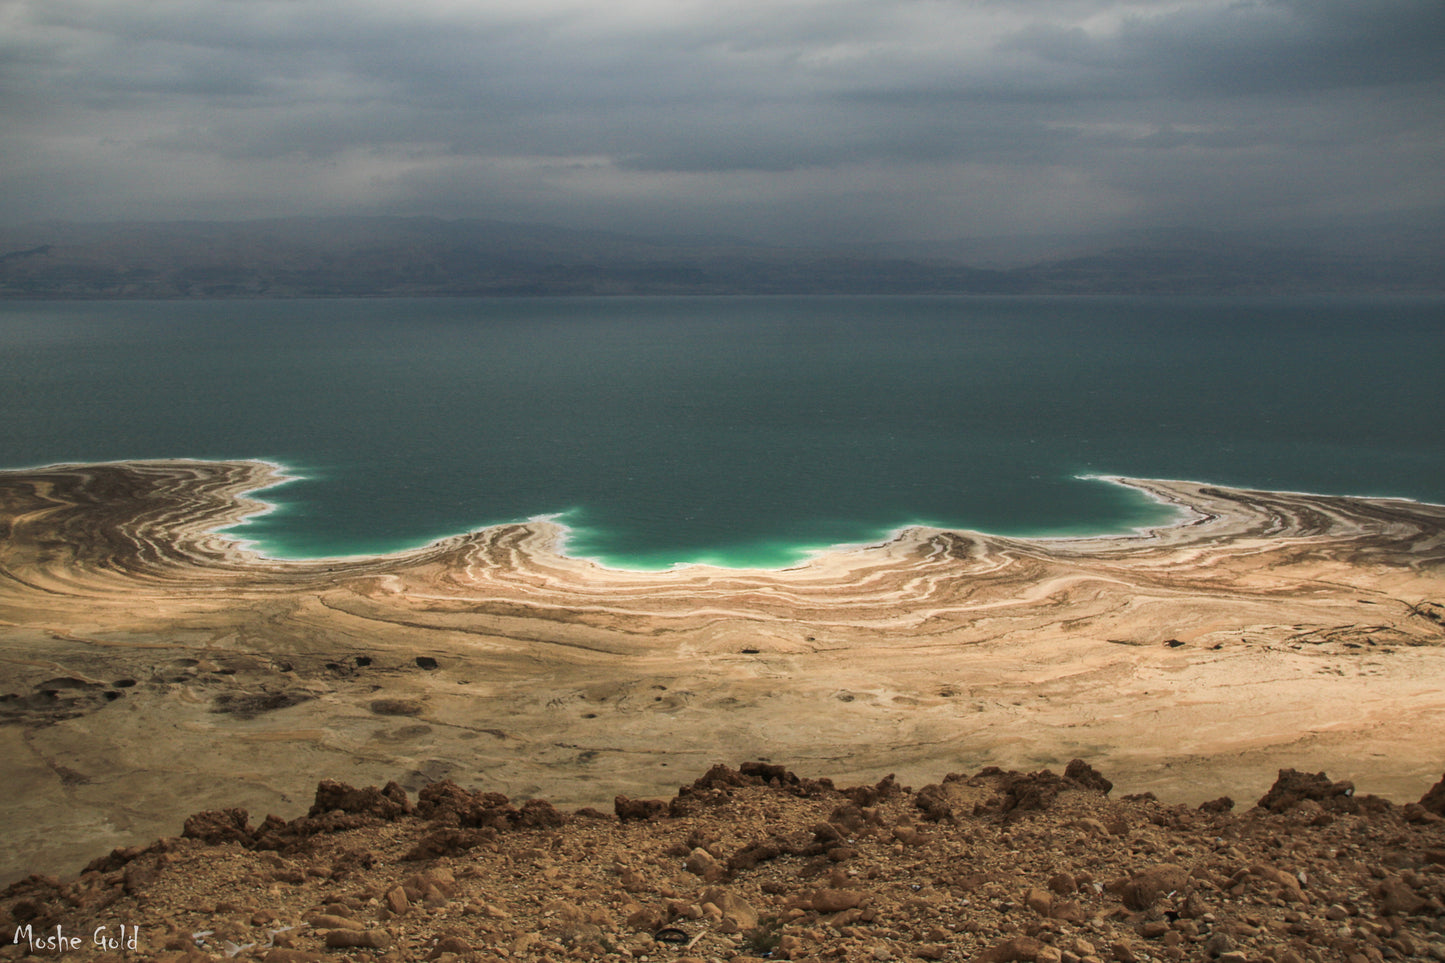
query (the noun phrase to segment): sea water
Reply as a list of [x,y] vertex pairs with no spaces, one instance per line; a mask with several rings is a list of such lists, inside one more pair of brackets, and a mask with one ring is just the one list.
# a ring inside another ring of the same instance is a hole
[[1445,299],[1430,297],[1187,298],[695,297],[396,300],[0,302],[0,467],[133,458],[258,458],[279,462],[299,478],[262,494],[278,508],[233,530],[276,557],[314,557],[391,551],[482,526],[552,514],[570,526],[569,552],[621,567],[656,568],[698,560],[733,566],[782,567],[826,546],[874,541],[916,522],[1018,536],[1112,533],[1166,521],[1170,511],[1134,492],[1086,476],[1178,478],[1271,489],[1445,500]]

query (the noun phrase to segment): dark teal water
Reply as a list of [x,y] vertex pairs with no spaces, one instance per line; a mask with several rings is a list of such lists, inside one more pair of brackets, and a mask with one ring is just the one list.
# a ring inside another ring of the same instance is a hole
[[1184,478],[1263,488],[1445,499],[1445,298],[1178,299],[830,298],[768,298],[0,303],[0,466],[161,457],[270,458],[305,476],[265,494],[281,508],[236,530],[275,555],[298,557],[388,551],[485,525],[559,512],[574,531],[571,552],[631,568],[687,561],[778,567],[826,545],[867,541],[916,521],[1014,535],[1108,533],[1164,520],[1165,510],[1126,489],[1076,477],[1087,473]]

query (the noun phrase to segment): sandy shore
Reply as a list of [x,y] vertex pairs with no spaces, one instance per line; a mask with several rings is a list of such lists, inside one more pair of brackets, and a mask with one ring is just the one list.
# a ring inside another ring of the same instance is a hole
[[34,871],[67,873],[105,849],[176,832],[187,813],[230,805],[289,817],[305,810],[318,777],[416,786],[440,778],[565,805],[609,805],[613,794],[664,795],[714,762],[760,758],[848,783],[889,771],[917,783],[990,764],[1028,770],[1086,757],[1125,793],[1151,790],[1173,801],[1259,797],[1281,766],[1346,773],[1365,791],[1412,801],[1440,777],[1445,696],[1445,507],[1408,502],[1242,491],[1175,481],[1122,480],[1189,510],[1181,524],[1131,537],[1036,541],[913,528],[886,544],[827,555],[781,572],[694,568],[662,573],[619,572],[557,554],[561,531],[548,523],[496,527],[389,557],[305,562],[266,560],[214,531],[259,508],[244,496],[276,479],[275,467],[253,462],[155,462],[45,468],[0,474],[0,750],[10,790],[0,802],[0,882]]

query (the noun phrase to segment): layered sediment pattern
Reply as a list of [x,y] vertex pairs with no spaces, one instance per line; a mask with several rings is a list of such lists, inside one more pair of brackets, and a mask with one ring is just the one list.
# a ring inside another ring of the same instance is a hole
[[916,528],[876,546],[823,554],[785,570],[734,570],[692,565],[665,572],[618,571],[562,554],[565,530],[545,522],[495,527],[390,556],[293,561],[265,558],[219,530],[263,508],[246,495],[281,478],[265,463],[168,461],[56,467],[0,474],[0,738],[21,790],[3,804],[11,875],[154,834],[186,813],[224,804],[279,811],[298,807],[319,773],[414,787],[445,776],[577,805],[666,791],[683,772],[741,753],[845,779],[885,769],[922,782],[948,770],[993,764],[1028,769],[1082,756],[1102,762],[1128,792],[1159,788],[1184,799],[1257,793],[1282,765],[1351,770],[1368,790],[1413,799],[1439,774],[1438,735],[1445,723],[1445,507],[1410,502],[1244,491],[1186,482],[1119,479],[1181,508],[1178,525],[1118,538],[1030,540]]

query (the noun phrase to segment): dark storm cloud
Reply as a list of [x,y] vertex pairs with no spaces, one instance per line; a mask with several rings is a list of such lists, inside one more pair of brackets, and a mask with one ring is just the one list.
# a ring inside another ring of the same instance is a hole
[[489,216],[637,230],[724,230],[762,238],[803,239],[851,234],[938,236],[1135,226],[1181,221],[1249,224],[1262,216],[1288,222],[1439,206],[1445,7],[1436,0],[1261,0],[1257,2],[837,0],[726,4],[623,0],[614,3],[354,0],[0,0],[0,218],[229,217],[296,213],[418,213]]
[[1192,11],[1132,24],[1121,33],[1120,46],[1126,58],[1131,54],[1157,67],[1169,91],[1184,97],[1216,92],[1228,94],[1315,91],[1361,86],[1382,86],[1440,80],[1445,74],[1445,59],[1439,55],[1445,42],[1445,5],[1407,0],[1282,0],[1274,3],[1241,5],[1218,12]]

